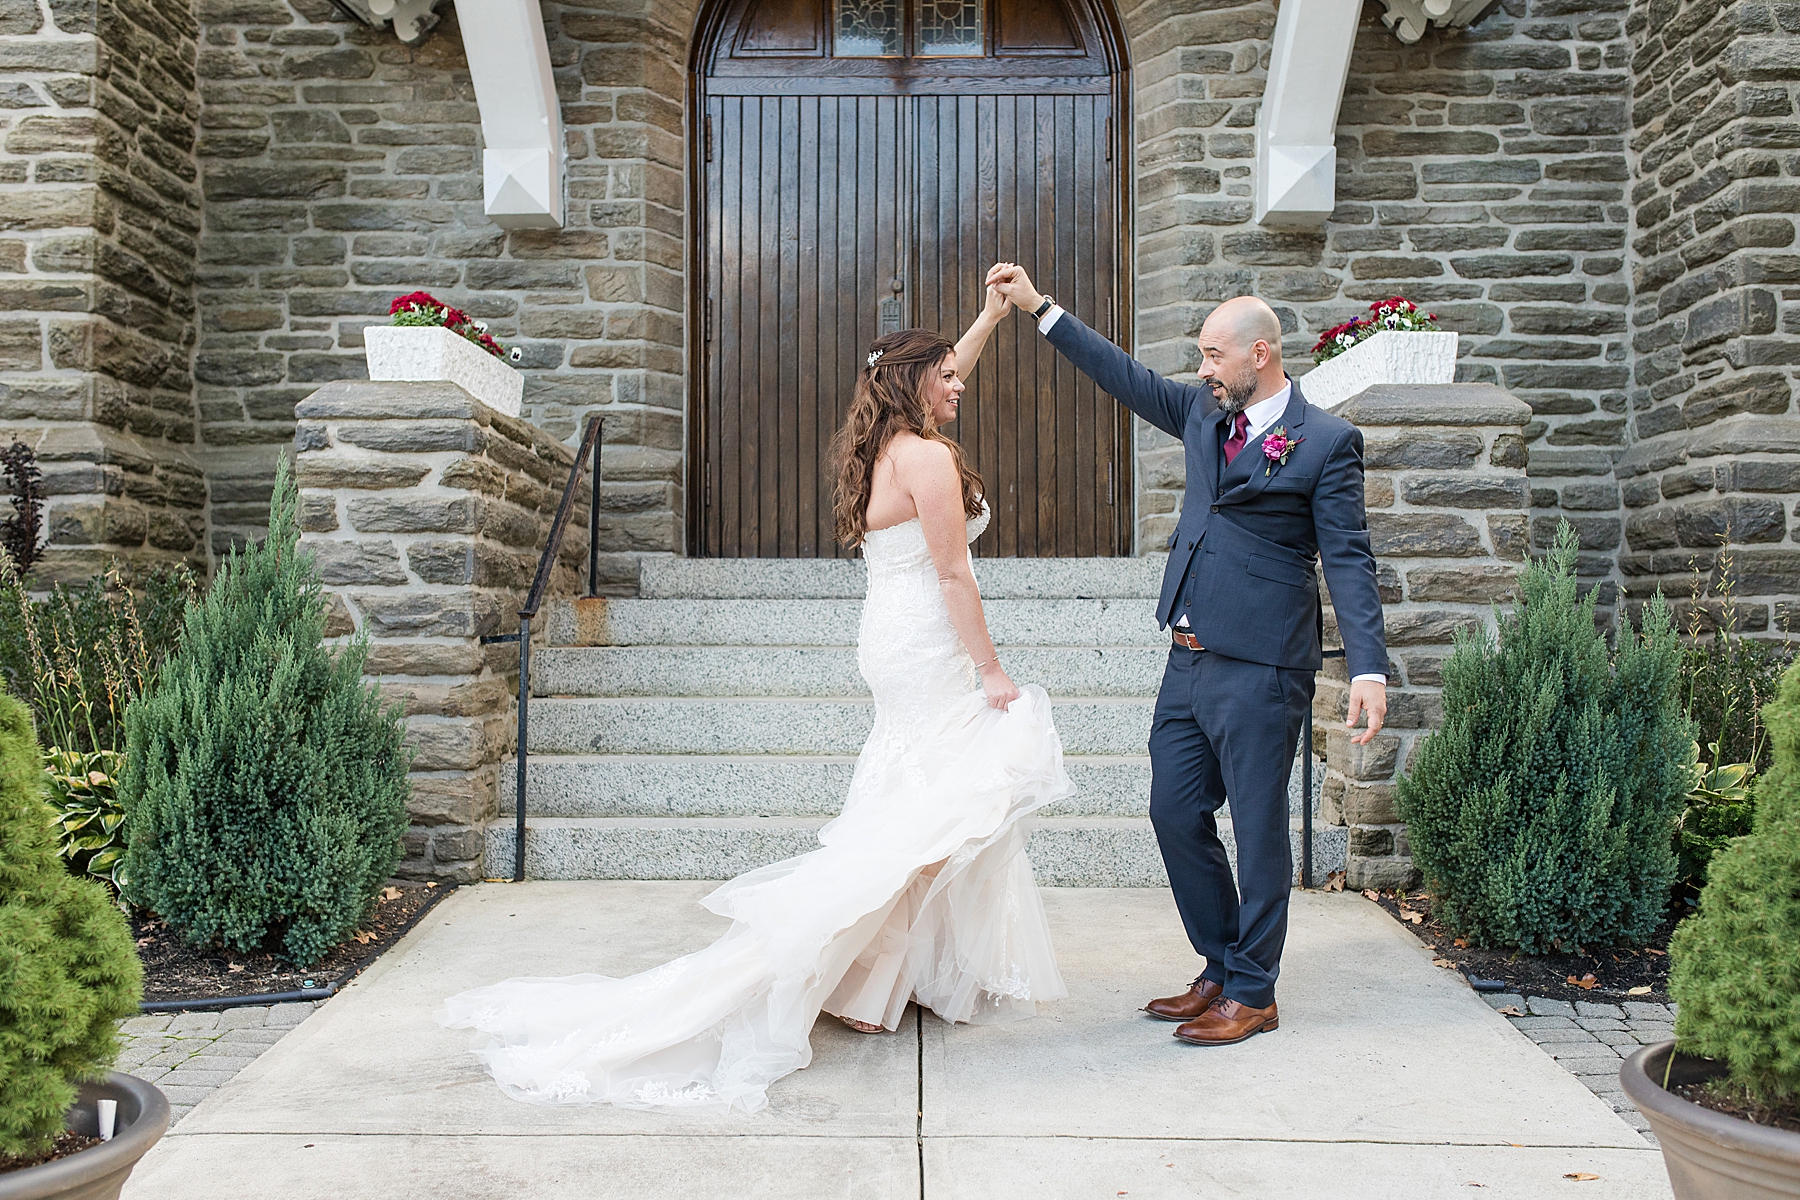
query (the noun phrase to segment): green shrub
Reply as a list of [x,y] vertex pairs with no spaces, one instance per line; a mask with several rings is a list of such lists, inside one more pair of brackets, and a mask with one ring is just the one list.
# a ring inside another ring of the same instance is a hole
[[190,607],[181,646],[127,716],[128,742],[120,792],[127,812],[126,896],[157,913],[194,945],[215,942],[246,953],[267,946],[307,966],[355,932],[398,858],[407,818],[408,763],[398,709],[384,711],[375,688],[360,680],[368,646],[361,638],[334,656],[321,645],[325,609],[311,557],[297,552],[296,491],[284,459],[278,473],[265,542],[232,553],[203,601]]
[[1670,997],[1679,1003],[1676,1036],[1683,1051],[1725,1061],[1733,1078],[1766,1103],[1791,1103],[1800,1097],[1800,668],[1785,673],[1776,700],[1762,712],[1773,743],[1773,767],[1757,780],[1754,825],[1750,834],[1729,844],[1713,858],[1697,912],[1677,927],[1671,942]]
[[1575,536],[1565,521],[1549,556],[1526,567],[1513,613],[1499,617],[1498,641],[1484,632],[1460,637],[1444,667],[1443,724],[1419,749],[1415,769],[1399,782],[1399,803],[1415,861],[1424,873],[1438,913],[1457,934],[1483,945],[1516,947],[1530,953],[1645,940],[1662,919],[1675,871],[1670,832],[1693,778],[1692,728],[1680,710],[1677,683],[1679,648],[1668,608],[1659,595],[1645,608],[1641,635],[1627,629],[1614,656],[1595,625],[1595,593],[1578,598]]
[[75,1098],[74,1081],[101,1076],[117,1055],[115,1021],[135,1013],[143,977],[129,928],[103,887],[67,874],[52,842],[51,810],[42,797],[45,778],[28,710],[15,699],[0,694],[0,1156],[41,1152],[62,1126],[65,1111]]

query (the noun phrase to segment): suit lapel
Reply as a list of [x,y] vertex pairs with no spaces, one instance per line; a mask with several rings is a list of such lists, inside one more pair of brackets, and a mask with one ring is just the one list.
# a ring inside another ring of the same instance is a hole
[[1210,497],[1218,495],[1220,466],[1222,455],[1221,431],[1223,424],[1223,413],[1216,407],[1204,416],[1201,423],[1202,466],[1204,487],[1202,495]]
[[1218,504],[1236,504],[1255,498],[1283,468],[1264,457],[1261,451],[1262,440],[1271,434],[1277,428],[1284,428],[1291,439],[1303,436],[1301,429],[1304,423],[1306,403],[1297,384],[1290,379],[1290,397],[1281,417],[1259,436],[1252,438],[1238,455],[1239,462],[1247,455],[1255,455],[1251,462],[1249,479],[1218,498]]

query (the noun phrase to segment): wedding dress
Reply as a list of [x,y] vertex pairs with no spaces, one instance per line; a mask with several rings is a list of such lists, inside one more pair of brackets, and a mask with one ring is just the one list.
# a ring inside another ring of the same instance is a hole
[[[743,874],[714,890],[701,903],[734,924],[709,947],[633,977],[518,978],[463,993],[448,1000],[441,1023],[478,1030],[474,1048],[507,1096],[536,1104],[763,1108],[768,1085],[811,1062],[810,1030],[821,1010],[894,1029],[911,999],[948,1021],[991,1022],[1031,1016],[1037,1003],[1066,996],[1025,849],[1025,816],[1072,792],[1046,693],[1032,684],[1004,711],[989,706],[950,616],[917,518],[866,537],[868,591],[859,631],[858,665],[874,696],[875,722],[858,760],[842,813],[819,831],[820,849]],[[971,541],[987,526],[986,505],[966,530]]]

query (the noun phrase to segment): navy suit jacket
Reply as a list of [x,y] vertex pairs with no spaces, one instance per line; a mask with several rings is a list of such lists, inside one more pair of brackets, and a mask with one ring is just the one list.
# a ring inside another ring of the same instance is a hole
[[1172,538],[1157,614],[1160,626],[1169,626],[1185,615],[1200,644],[1227,657],[1286,668],[1316,671],[1321,665],[1322,614],[1314,563],[1321,563],[1351,675],[1387,673],[1383,618],[1364,505],[1363,436],[1353,424],[1306,403],[1297,381],[1278,425],[1298,441],[1284,464],[1274,464],[1261,453],[1261,437],[1253,440],[1226,466],[1221,449],[1226,423],[1209,388],[1165,379],[1064,311],[1045,336],[1065,358],[1128,408],[1185,444],[1187,491],[1182,513]]

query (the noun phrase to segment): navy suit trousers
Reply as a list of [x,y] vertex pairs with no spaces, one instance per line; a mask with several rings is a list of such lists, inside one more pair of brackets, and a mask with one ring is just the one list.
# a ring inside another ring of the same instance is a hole
[[[1285,938],[1292,871],[1288,785],[1298,741],[1311,708],[1316,681],[1313,671],[1281,668],[1173,646],[1157,701],[1149,743],[1153,771],[1150,812],[1176,903],[1194,949],[1207,960],[1202,975],[1220,984],[1226,997],[1257,1009],[1271,1004]],[[1236,882],[1217,828],[1216,814],[1228,801],[1236,849]]]

